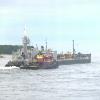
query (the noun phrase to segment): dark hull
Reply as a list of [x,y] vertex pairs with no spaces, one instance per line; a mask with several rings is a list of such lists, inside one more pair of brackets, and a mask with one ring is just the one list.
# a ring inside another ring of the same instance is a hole
[[53,69],[58,68],[58,62],[56,61],[52,61],[54,62],[50,62],[36,63],[27,65],[21,62],[8,62],[8,64],[6,64],[6,67],[13,66],[19,67],[21,69],[30,69],[34,70],[39,69]]
[[82,64],[91,63],[91,59],[69,59],[71,60],[67,59],[63,60],[65,59],[61,60],[58,60],[50,63],[48,62],[40,63],[36,64],[38,63],[27,65],[26,65],[22,62],[8,62],[8,65],[7,63],[6,67],[13,66],[19,67],[21,69],[29,69],[33,70],[42,69],[54,69],[59,67],[57,66],[63,65],[67,65],[78,64]]
[[76,64],[80,64],[91,63],[91,59],[72,59],[70,60],[67,59],[63,60],[58,60],[58,65],[67,65]]
[[34,65],[36,64],[32,65],[25,65],[20,67],[20,69],[30,69],[34,70],[39,69],[53,69],[58,68],[58,63],[55,61],[51,63],[46,62],[38,64]]

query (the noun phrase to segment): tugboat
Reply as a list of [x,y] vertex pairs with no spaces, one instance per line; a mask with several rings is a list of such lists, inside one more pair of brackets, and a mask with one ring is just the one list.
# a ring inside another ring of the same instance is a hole
[[[57,56],[57,51],[53,51],[49,49],[47,49],[47,41],[46,44],[46,48],[43,47],[45,46],[41,46],[41,50],[40,51],[36,45],[36,48],[35,48],[31,46],[29,46],[30,41],[27,35],[26,35],[24,35],[23,40],[23,46],[21,50],[19,50],[16,52],[12,54],[12,61],[9,61],[6,65],[6,67],[15,66],[20,68],[21,69],[49,69],[56,68],[58,67]],[[24,30],[24,33],[26,34],[26,30]]]

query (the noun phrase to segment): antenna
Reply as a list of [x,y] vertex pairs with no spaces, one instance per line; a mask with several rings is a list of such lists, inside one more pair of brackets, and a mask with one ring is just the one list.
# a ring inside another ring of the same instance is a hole
[[45,44],[46,42],[46,52],[47,50],[47,38]]
[[24,27],[24,31],[23,35],[28,37],[28,34],[26,25],[26,23]]
[[38,45],[36,43],[36,48],[38,51]]

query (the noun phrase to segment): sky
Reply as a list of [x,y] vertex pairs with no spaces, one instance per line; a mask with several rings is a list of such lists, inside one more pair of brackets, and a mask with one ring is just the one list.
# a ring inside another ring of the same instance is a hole
[[38,44],[38,46],[45,45],[45,42],[47,39],[48,43],[48,47],[49,47],[55,50],[67,52],[72,50],[72,40],[75,40],[75,46],[77,53],[78,51],[87,52],[98,52],[100,51],[100,47],[99,45],[100,41],[99,36],[100,38],[100,0],[0,0],[0,44],[5,45],[3,44],[8,44],[17,45],[22,43],[21,38],[22,40],[25,25],[26,25],[26,29],[31,42],[31,45],[35,45]]

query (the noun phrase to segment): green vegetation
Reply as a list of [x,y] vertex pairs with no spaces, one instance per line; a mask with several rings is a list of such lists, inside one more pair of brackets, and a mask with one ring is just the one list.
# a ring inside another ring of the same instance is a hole
[[22,46],[18,45],[0,45],[0,54],[12,54],[12,52],[16,52],[17,50],[22,48]]
[[[17,50],[22,48],[22,46],[20,45],[0,45],[0,54],[12,54],[12,52],[16,52]],[[28,46],[28,49],[33,48],[35,47],[32,46]]]

